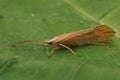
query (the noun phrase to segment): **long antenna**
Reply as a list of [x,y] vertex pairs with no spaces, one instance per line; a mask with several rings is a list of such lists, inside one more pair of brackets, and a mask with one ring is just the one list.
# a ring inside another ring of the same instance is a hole
[[46,41],[38,40],[27,40],[23,41],[15,42],[8,44],[7,44],[0,46],[0,48],[9,46],[13,46],[17,44],[21,44],[29,42],[44,42]]

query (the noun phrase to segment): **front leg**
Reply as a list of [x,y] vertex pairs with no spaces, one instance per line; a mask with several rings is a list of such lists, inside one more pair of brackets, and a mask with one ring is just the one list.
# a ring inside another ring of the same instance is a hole
[[48,56],[48,58],[51,58],[53,55],[55,50],[59,49],[60,47],[57,46],[53,48],[51,52]]
[[46,46],[50,45],[46,43],[44,44],[35,44],[38,46]]

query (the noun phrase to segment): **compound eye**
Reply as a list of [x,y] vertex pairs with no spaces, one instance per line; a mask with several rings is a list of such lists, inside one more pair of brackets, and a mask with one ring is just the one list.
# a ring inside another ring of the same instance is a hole
[[52,42],[47,43],[51,45],[52,45]]

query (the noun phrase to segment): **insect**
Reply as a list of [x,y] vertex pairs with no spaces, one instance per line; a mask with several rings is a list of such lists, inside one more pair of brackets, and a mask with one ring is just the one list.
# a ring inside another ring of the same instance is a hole
[[23,44],[21,43],[30,42],[41,42],[45,43],[42,45],[46,46],[50,45],[54,45],[54,47],[51,52],[48,56],[49,57],[51,57],[54,53],[54,51],[61,48],[65,48],[69,50],[72,54],[76,56],[80,56],[80,55],[74,52],[71,48],[72,47],[73,47],[77,45],[92,44],[96,45],[100,45],[109,46],[109,44],[101,43],[106,41],[112,39],[113,35],[114,37],[116,32],[111,28],[106,25],[100,25],[98,26],[93,28],[89,28],[84,30],[80,30],[78,31],[67,33],[60,35],[57,36],[52,39],[48,40],[42,40],[44,41],[38,40],[29,40],[17,42],[15,42],[7,45]]

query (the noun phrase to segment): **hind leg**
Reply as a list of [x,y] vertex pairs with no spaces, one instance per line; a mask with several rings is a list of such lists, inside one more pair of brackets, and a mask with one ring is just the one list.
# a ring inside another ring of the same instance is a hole
[[94,45],[106,46],[110,47],[110,45],[105,43],[90,43]]

